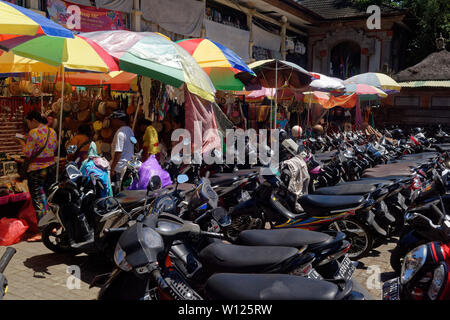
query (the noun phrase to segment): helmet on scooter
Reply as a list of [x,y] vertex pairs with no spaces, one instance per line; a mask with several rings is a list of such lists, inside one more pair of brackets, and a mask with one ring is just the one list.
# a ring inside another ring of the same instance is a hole
[[295,138],[299,138],[302,134],[302,128],[298,125],[294,126],[293,126],[291,130],[292,136]]
[[393,138],[398,140],[403,138],[404,137],[403,130],[402,130],[398,128],[392,131],[392,136]]

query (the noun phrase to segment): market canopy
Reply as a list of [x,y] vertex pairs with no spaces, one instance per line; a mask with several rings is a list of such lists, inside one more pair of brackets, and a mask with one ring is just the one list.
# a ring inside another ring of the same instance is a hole
[[[47,36],[42,36],[23,42],[16,46],[9,41],[0,41],[0,46],[12,51],[14,54],[48,64],[55,67],[62,66],[67,70],[88,71],[102,72],[119,71],[119,67],[113,58],[104,50],[94,42],[81,36],[77,35],[72,38],[63,38]],[[14,62],[24,64],[25,60],[19,60]]]
[[282,60],[272,59],[267,60],[262,60],[254,62],[248,65],[253,70],[257,77],[254,79],[249,78],[246,73],[240,73],[236,75],[246,86],[247,90],[256,89],[260,89],[261,87],[272,88],[278,88],[287,87],[299,89],[306,89],[314,77],[311,73],[299,66],[291,62]]
[[343,90],[345,87],[344,81],[338,78],[333,77],[329,77],[325,75],[317,73],[312,73],[313,76],[318,78],[313,80],[310,84],[311,89],[321,91],[336,91]]
[[[240,96],[244,96],[246,102],[262,102],[266,98],[272,100],[275,98],[275,94],[276,88],[261,88],[260,90],[246,91],[235,91],[233,95]],[[278,89],[277,96],[277,100],[280,101],[286,100],[290,100],[294,97],[300,99],[302,94],[296,93],[290,88],[284,88],[282,89]]]
[[373,86],[364,84],[346,84],[345,87],[345,91],[344,89],[345,94],[355,94],[360,97],[360,101],[367,100],[375,100],[379,98],[386,98],[388,95],[383,91]]
[[393,93],[400,92],[401,86],[393,79],[385,74],[369,72],[357,75],[356,75],[344,81],[345,84],[364,84],[372,86],[382,90],[388,93]]
[[208,76],[190,54],[180,46],[163,36],[152,32],[135,32],[123,30],[117,30],[113,31],[103,31],[84,33],[80,35],[97,43],[112,56],[118,60],[121,70],[145,76],[179,88],[184,82],[189,91],[209,101],[214,102],[216,89]]
[[240,72],[247,73],[249,77],[256,76],[254,73],[236,53],[221,44],[205,38],[198,38],[194,39],[187,39],[178,41],[177,43],[193,56],[196,61],[209,76],[214,85],[217,90],[243,90],[244,84],[234,76]]
[[304,92],[303,94],[304,96],[303,101],[309,103],[316,103],[322,105],[323,108],[328,109],[333,108],[337,106],[349,109],[355,107],[357,100],[357,94],[345,95],[337,96],[337,97],[325,92],[315,91],[310,92]]

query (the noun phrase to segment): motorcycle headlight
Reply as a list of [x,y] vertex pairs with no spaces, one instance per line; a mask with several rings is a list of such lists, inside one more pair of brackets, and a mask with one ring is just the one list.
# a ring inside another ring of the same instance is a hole
[[436,300],[439,296],[439,294],[446,283],[447,281],[447,275],[448,273],[447,268],[445,264],[441,264],[434,270],[433,279],[428,290],[428,295],[431,300]]
[[114,260],[117,266],[124,271],[131,271],[132,269],[131,265],[126,261],[126,254],[125,252],[118,243],[117,243],[114,254]]
[[401,274],[401,283],[404,284],[411,280],[421,267],[425,264],[427,253],[427,249],[426,245],[422,245],[409,252],[405,257],[402,267]]

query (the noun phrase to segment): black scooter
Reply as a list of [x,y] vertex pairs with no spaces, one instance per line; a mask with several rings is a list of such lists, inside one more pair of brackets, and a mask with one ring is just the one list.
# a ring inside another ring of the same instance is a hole
[[16,249],[12,247],[8,247],[3,255],[0,259],[0,299],[1,301],[7,292],[8,287],[8,283],[6,278],[3,273],[5,270],[10,261],[16,252]]

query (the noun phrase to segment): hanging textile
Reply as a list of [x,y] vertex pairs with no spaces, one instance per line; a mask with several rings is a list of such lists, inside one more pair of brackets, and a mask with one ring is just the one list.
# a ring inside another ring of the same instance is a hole
[[143,18],[157,24],[168,31],[192,37],[199,37],[201,32],[202,24],[204,13],[204,4],[202,1],[188,0],[166,1],[168,0],[146,0],[141,2],[141,9],[143,13]]
[[254,45],[260,47],[278,52],[280,52],[280,49],[282,37],[280,35],[274,34],[263,29],[259,27],[253,23],[252,27],[253,35],[253,41]]
[[[187,90],[185,90],[185,127],[190,133],[193,150],[200,150],[204,153],[212,150],[215,148],[221,150],[221,141],[213,107],[211,103],[191,93]],[[201,140],[201,146],[197,146],[195,139],[199,141]]]
[[207,38],[213,41],[215,41],[221,44],[235,52],[245,63],[250,61],[248,46],[250,38],[250,34],[249,31],[240,29],[205,19],[204,24]]

